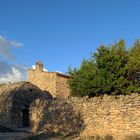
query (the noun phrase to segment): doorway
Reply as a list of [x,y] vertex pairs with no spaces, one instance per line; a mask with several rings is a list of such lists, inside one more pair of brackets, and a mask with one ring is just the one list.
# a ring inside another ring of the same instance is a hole
[[23,127],[29,127],[29,109],[25,108],[26,109],[22,109],[22,119]]

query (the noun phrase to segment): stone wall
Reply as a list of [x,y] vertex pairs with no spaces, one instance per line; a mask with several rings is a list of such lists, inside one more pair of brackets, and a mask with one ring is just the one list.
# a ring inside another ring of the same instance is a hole
[[84,124],[78,111],[75,111],[71,105],[72,104],[68,104],[65,100],[62,99],[48,100],[37,99],[31,104],[30,108],[31,112],[31,116],[32,132],[36,133],[37,132],[41,131],[46,133],[49,134],[54,134],[59,135],[57,134],[64,135],[74,135],[79,134],[83,127],[83,123]]
[[[97,136],[97,135],[103,138],[107,136],[111,136],[110,137],[115,139],[116,140],[123,140],[127,137],[131,137],[130,139],[135,137],[136,135],[140,136],[140,94],[134,94],[125,96],[124,95],[118,96],[108,96],[106,95],[101,97],[87,98],[83,98],[71,97],[65,100],[60,100],[58,99],[53,101],[47,102],[49,101],[37,101],[33,104],[32,105],[32,115],[34,119],[33,120],[34,123],[33,130],[41,130],[45,132],[51,131],[56,132],[66,133],[73,132],[80,132],[80,136],[82,137]],[[77,117],[80,116],[79,118]]]
[[118,96],[108,96],[106,95],[102,97],[86,98],[70,98],[68,101],[75,109],[80,111],[83,118],[85,127],[82,133],[80,134],[83,136],[91,136],[98,135],[102,137],[106,136],[104,135],[109,135],[113,137],[117,140],[122,140],[127,137],[132,137],[138,135],[140,136],[140,94],[131,94],[133,95],[122,96],[124,95]]
[[28,81],[39,87],[41,90],[47,91],[55,97],[56,95],[56,78],[57,74],[55,73],[51,73],[38,71],[31,69],[29,69],[28,72]]
[[68,86],[67,82],[69,78],[69,76],[67,75],[56,72],[49,72],[43,71],[43,64],[40,63],[42,62],[37,62],[36,65],[35,69],[29,69],[28,72],[28,81],[34,84],[40,88],[41,89],[47,91],[51,94],[54,96],[52,97],[64,98],[68,97],[70,93],[70,90]]
[[[30,112],[29,108],[31,103],[37,99],[44,99],[48,100],[52,99],[52,97],[49,93],[41,91],[39,88],[32,84],[28,82],[20,82],[16,83],[0,85],[0,126],[3,126],[11,128],[21,128],[25,127],[25,121],[26,123],[28,118],[28,125],[26,125],[26,127],[31,125],[30,120]],[[26,109],[26,112],[27,110],[29,114],[27,115],[26,113],[26,118],[23,116],[25,116],[25,112],[22,111]]]
[[58,74],[57,73],[56,82],[56,93],[60,93],[56,95],[58,96],[56,97],[61,98],[67,98],[70,94],[70,89],[67,83],[67,82],[69,78],[70,77],[66,77],[62,75]]

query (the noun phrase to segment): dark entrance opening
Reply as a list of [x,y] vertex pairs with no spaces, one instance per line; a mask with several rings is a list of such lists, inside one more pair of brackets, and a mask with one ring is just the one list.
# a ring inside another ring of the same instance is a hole
[[23,127],[29,127],[29,109],[25,108],[26,109],[22,109],[22,117]]

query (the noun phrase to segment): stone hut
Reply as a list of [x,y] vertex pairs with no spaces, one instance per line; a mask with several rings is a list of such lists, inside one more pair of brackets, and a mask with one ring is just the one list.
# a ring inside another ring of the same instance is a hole
[[68,86],[67,81],[69,80],[70,76],[68,75],[57,72],[48,72],[43,70],[43,64],[40,62],[36,62],[35,69],[29,69],[28,72],[28,81],[39,87],[41,89],[47,91],[52,94],[53,97],[58,98],[67,98],[70,94],[70,88]]
[[17,82],[19,83],[8,84],[4,84],[0,85],[0,124],[1,126],[5,126],[11,128],[19,128],[28,127],[31,125],[30,110],[30,104],[37,99],[43,98],[44,99],[50,99],[51,97],[49,94],[45,93],[36,86],[28,82]]

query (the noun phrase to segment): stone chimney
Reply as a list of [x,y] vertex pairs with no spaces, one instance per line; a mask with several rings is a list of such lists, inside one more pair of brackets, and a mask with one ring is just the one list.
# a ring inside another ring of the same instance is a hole
[[43,65],[41,61],[37,61],[35,65],[35,70],[38,72],[42,72],[43,70]]

